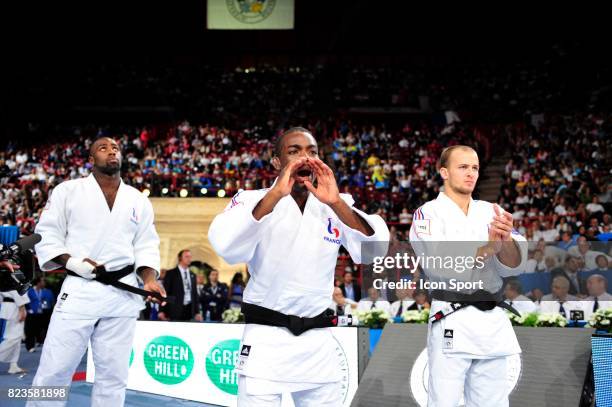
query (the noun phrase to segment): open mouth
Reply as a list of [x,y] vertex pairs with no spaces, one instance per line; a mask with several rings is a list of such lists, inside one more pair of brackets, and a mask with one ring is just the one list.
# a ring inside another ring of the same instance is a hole
[[298,177],[301,177],[306,178],[311,176],[312,172],[309,168],[300,168],[296,173]]

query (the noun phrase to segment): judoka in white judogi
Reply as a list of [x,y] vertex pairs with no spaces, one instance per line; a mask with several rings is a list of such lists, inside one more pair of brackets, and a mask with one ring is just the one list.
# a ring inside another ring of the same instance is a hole
[[[483,312],[472,305],[452,313],[434,324],[430,321],[428,339],[429,380],[428,403],[430,407],[457,406],[463,393],[466,406],[508,406],[508,388],[506,370],[506,356],[518,354],[521,350],[505,310],[498,307]],[[471,194],[478,176],[478,157],[471,148],[455,147],[442,154],[440,171],[445,181],[444,189],[463,204],[464,208],[442,191],[435,200],[427,203],[415,211],[413,223],[410,232],[410,241],[416,253],[431,256],[455,256],[461,254],[456,252],[470,246],[470,240],[474,243],[469,253],[462,253],[475,258],[477,252],[483,254],[478,248],[489,240],[489,229],[503,227],[507,237],[511,237],[513,242],[525,242],[524,238],[511,230],[511,216],[504,218],[504,214],[498,215],[491,203],[473,200]],[[447,281],[449,276],[465,281],[482,281],[484,290],[494,293],[502,289],[502,278],[516,275],[522,272],[527,252],[526,242],[518,245],[518,252],[513,252],[515,262],[520,254],[520,263],[513,267],[504,265],[498,256],[488,251],[488,258],[483,269],[467,270],[461,273],[447,274],[424,268],[425,273],[430,281]],[[430,316],[448,308],[449,302],[433,300]]]
[[[42,241],[35,247],[40,267],[44,272],[62,267],[58,260],[64,253],[71,256],[64,267],[84,277],[67,275],[55,306],[42,352],[40,364],[33,382],[33,386],[68,386],[90,340],[96,369],[96,376],[92,394],[92,406],[122,406],[124,401],[130,351],[137,317],[144,304],[142,297],[92,280],[93,266],[82,259],[91,259],[111,272],[133,264],[136,270],[145,268],[145,289],[163,292],[151,279],[155,279],[160,266],[159,239],[153,223],[154,215],[151,203],[136,189],[123,183],[117,175],[118,187],[111,211],[101,183],[94,176],[97,166],[107,171],[106,167],[117,166],[116,157],[121,157],[116,143],[110,139],[102,138],[93,144],[94,173],[85,178],[63,182],[55,188],[36,228],[36,232],[42,235]],[[137,287],[137,275],[133,272],[120,280]],[[64,405],[64,402],[40,402],[40,406]],[[37,402],[30,402],[28,406],[39,406]]]
[[[378,216],[366,214],[352,207],[354,199],[342,193],[340,205],[352,216],[355,212],[373,231],[369,236],[344,224],[331,206],[322,202],[330,196],[324,188],[332,189],[331,195],[338,193],[332,171],[316,158],[316,141],[305,129],[286,132],[280,141],[282,150],[273,163],[282,170],[272,189],[239,192],[223,213],[217,216],[211,224],[208,237],[215,251],[230,264],[247,262],[251,277],[244,293],[244,302],[258,305],[287,314],[303,317],[316,317],[328,308],[334,287],[334,274],[339,247],[343,244],[355,263],[362,263],[361,242],[388,241],[389,233],[385,222]],[[311,329],[296,337],[287,328],[253,324],[247,324],[242,340],[241,355],[236,367],[239,377],[239,406],[280,406],[282,392],[291,392],[296,405],[339,406],[341,373],[332,362],[335,348],[331,330],[327,328]],[[306,190],[303,211],[290,193],[298,183]],[[314,195],[313,175],[317,175],[318,189]]]
[[21,307],[30,302],[27,295],[19,295],[17,291],[14,290],[6,292],[0,292],[0,362],[9,363],[9,373],[13,374],[25,372],[18,364],[21,348],[21,343],[24,333],[24,321],[26,313]]

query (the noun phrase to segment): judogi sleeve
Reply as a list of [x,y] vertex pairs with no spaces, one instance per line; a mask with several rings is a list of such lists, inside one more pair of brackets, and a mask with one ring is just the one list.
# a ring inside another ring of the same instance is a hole
[[141,218],[138,229],[133,241],[135,262],[135,269],[137,270],[141,267],[149,267],[156,271],[156,279],[159,278],[160,262],[160,256],[159,247],[160,241],[154,225],[154,213],[151,202],[143,196],[144,202]]
[[12,291],[3,292],[2,295],[3,297],[10,298],[13,300],[14,304],[17,308],[19,307],[30,303],[30,300],[27,294],[27,293],[23,295],[19,295],[17,291],[15,290],[10,290]]
[[65,208],[68,192],[64,186],[60,183],[52,192],[43,211],[34,232],[41,235],[41,241],[34,247],[37,255],[39,264],[42,271],[50,271],[63,266],[51,260],[62,254],[70,254],[65,246],[65,242],[67,231],[67,221],[65,213]]
[[245,263],[250,261],[260,240],[267,226],[271,213],[258,220],[255,219],[252,213],[255,207],[265,195],[259,191],[241,191],[234,196],[223,212],[216,216],[210,226],[208,234],[208,238],[216,253],[224,259],[228,264]]
[[30,302],[29,295],[28,297],[27,293],[23,295],[19,295],[15,290],[13,297],[14,300],[16,305],[19,307],[23,305],[29,304]]
[[445,281],[451,278],[458,280],[471,280],[471,273],[459,273],[452,267],[446,267],[441,264],[436,264],[435,259],[446,258],[457,258],[466,256],[473,256],[476,252],[477,243],[471,248],[469,241],[462,244],[450,243],[445,240],[444,214],[438,214],[432,205],[423,205],[413,212],[413,221],[409,233],[409,241],[415,256],[417,257],[434,259],[433,264],[423,261],[420,266],[428,279],[432,280]]
[[[341,222],[339,222],[341,230],[341,240],[342,244],[348,251],[353,261],[357,264],[369,264],[373,262],[375,257],[385,256],[387,253],[390,236],[388,227],[383,219],[377,215],[369,215],[358,209],[353,207],[354,201],[350,195],[346,194],[340,194],[341,198],[372,228],[374,232],[372,236],[367,236],[358,230],[353,229]],[[366,247],[361,243],[373,242]]]
[[438,218],[433,208],[424,205],[414,211],[412,224],[409,233],[409,240],[413,250],[417,256],[422,255],[430,256],[439,255],[443,244],[444,238],[442,224],[442,219]]
[[511,234],[511,237],[518,248],[520,253],[521,258],[521,262],[518,266],[513,268],[506,265],[501,262],[498,258],[498,256],[494,256],[493,261],[494,266],[498,272],[500,277],[509,277],[518,275],[525,272],[527,259],[528,244],[525,238],[517,232],[514,229]]

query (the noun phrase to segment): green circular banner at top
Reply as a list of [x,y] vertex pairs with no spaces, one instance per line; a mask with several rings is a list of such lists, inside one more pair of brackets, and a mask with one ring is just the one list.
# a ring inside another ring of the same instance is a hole
[[220,342],[213,346],[210,350],[206,358],[206,371],[209,378],[216,387],[225,392],[236,396],[238,392],[238,385],[237,376],[234,370],[234,366],[237,360],[240,348],[240,340],[236,339],[231,339]]
[[182,382],[189,377],[193,369],[194,359],[191,349],[182,339],[172,336],[161,336],[154,339],[145,347],[144,356],[144,364],[147,371],[153,379],[163,384],[174,385]]

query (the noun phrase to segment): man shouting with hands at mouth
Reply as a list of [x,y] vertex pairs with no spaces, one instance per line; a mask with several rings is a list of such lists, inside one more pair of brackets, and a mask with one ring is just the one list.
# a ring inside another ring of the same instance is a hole
[[[330,328],[337,321],[325,312],[332,296],[335,267],[340,244],[347,249],[355,263],[362,263],[361,242],[388,242],[389,232],[383,219],[375,215],[368,215],[352,207],[354,201],[350,195],[340,194],[332,170],[319,159],[317,142],[307,129],[296,127],[285,132],[277,140],[272,164],[280,173],[271,188],[257,191],[242,191],[235,195],[225,211],[217,216],[211,224],[208,236],[215,251],[230,264],[247,262],[251,277],[244,294],[243,312],[247,322],[236,367],[239,377],[238,406],[281,406],[281,393],[291,393],[296,406],[338,406],[342,404],[341,372],[335,360],[335,342]],[[386,255],[386,244],[381,244],[376,255]]]

